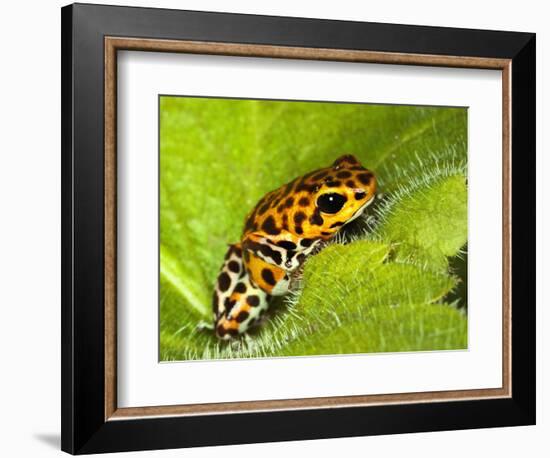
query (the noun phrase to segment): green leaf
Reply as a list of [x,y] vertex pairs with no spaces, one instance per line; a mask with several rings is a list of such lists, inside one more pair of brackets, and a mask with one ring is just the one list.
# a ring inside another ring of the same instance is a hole
[[324,355],[333,354],[414,351],[451,350],[467,348],[467,322],[461,312],[446,304],[409,304],[405,303],[389,307],[381,307],[370,309],[358,320],[350,320],[323,333],[318,333],[302,341],[296,341],[285,348],[285,354],[292,355],[315,354]]
[[396,244],[396,259],[409,259],[425,265],[433,269],[444,270],[448,269],[448,257],[456,256],[467,241],[467,195],[466,180],[463,175],[456,175],[436,180],[400,198],[398,204],[389,211],[384,221],[378,229],[378,234],[384,239]]
[[[466,316],[442,300],[458,281],[449,272],[447,258],[458,255],[467,238],[466,173],[466,109],[453,108],[214,99],[175,97],[160,97],[160,241],[161,245],[160,340],[161,360],[388,351],[457,348],[465,348]],[[376,221],[360,221],[358,234],[340,239],[351,244],[333,244],[306,262],[300,290],[274,306],[271,318],[246,338],[229,344],[218,342],[211,332],[196,330],[199,323],[211,320],[211,291],[228,244],[239,240],[245,215],[265,193],[302,174],[327,165],[342,153],[352,153],[377,174],[383,198],[375,211]],[[402,333],[396,330],[406,316]]]
[[[305,320],[308,338],[295,340],[284,349],[284,354],[292,355],[307,354],[324,354],[327,350],[327,342],[331,342],[331,353],[412,350],[418,346],[418,337],[411,325],[397,333],[392,331],[402,325],[403,313],[412,313],[411,308],[422,312],[422,323],[417,323],[435,333],[436,325],[432,318],[439,320],[446,317],[452,325],[458,327],[463,318],[452,308],[438,306],[438,314],[431,314],[429,305],[425,307],[417,304],[433,304],[448,293],[455,285],[455,279],[449,275],[427,271],[415,265],[398,262],[384,262],[390,247],[379,242],[360,241],[345,245],[333,245],[307,261],[303,280],[304,288],[294,309]],[[374,324],[384,322],[384,327]],[[373,341],[378,342],[378,346],[373,346]],[[354,342],[349,342],[352,335]]]

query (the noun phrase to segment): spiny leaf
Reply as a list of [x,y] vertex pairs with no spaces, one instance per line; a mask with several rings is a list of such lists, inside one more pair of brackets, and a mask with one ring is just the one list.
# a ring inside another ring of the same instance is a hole
[[402,198],[389,214],[377,232],[382,238],[396,244],[396,253],[397,259],[407,259],[430,266],[430,268],[445,271],[448,266],[447,257],[456,256],[467,240],[467,191],[464,175],[455,175],[438,180]]
[[290,354],[331,354],[354,353],[387,352],[409,351],[448,350],[466,348],[467,344],[467,322],[461,312],[447,304],[409,304],[405,303],[389,307],[380,307],[371,309],[358,319],[350,320],[323,333],[317,333],[303,342],[295,341],[284,350]]

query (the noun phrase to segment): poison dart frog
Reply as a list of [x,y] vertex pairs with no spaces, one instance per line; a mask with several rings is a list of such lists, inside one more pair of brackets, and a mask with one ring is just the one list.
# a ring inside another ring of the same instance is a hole
[[292,273],[300,267],[308,256],[315,252],[319,245],[331,239],[345,225],[360,216],[374,199],[376,190],[376,178],[372,172],[362,166],[353,155],[342,155],[331,166],[313,171],[295,179],[264,196],[247,216],[240,243],[230,245],[216,283],[213,298],[214,330],[217,336],[224,340],[243,334],[253,325],[258,323],[262,314],[267,310],[272,296],[280,296],[288,293]]

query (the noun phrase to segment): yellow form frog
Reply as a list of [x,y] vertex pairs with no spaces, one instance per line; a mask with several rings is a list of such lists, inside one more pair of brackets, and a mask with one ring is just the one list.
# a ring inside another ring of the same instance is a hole
[[329,167],[316,170],[297,178],[264,196],[247,216],[241,242],[229,246],[224,263],[218,276],[213,297],[213,307],[215,331],[218,338],[227,339],[242,334],[259,321],[261,315],[268,307],[271,296],[279,296],[288,293],[291,275],[317,247],[319,243],[329,240],[346,224],[358,217],[374,199],[376,190],[376,179],[373,173],[362,166],[353,155],[343,155]]

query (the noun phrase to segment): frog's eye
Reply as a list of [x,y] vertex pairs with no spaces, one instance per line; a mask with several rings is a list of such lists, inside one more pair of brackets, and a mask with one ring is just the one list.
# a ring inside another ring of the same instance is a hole
[[318,208],[323,212],[329,214],[334,214],[340,211],[344,205],[347,200],[346,196],[336,193],[326,193],[319,196],[316,203]]

